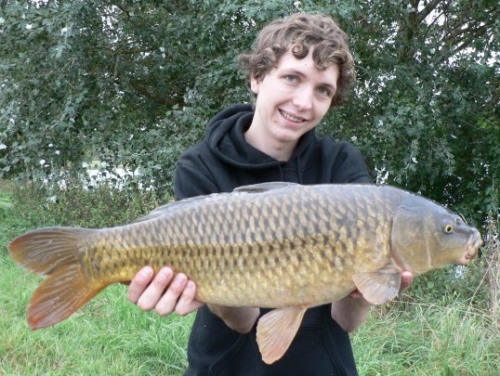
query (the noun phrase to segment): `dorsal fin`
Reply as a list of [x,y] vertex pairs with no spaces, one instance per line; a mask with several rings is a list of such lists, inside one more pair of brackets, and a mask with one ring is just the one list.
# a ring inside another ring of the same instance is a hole
[[160,217],[168,213],[175,212],[177,210],[188,207],[199,202],[210,198],[215,195],[219,195],[222,193],[215,193],[213,194],[196,196],[194,197],[184,199],[177,201],[173,201],[158,207],[154,209],[149,213],[144,216],[137,219],[132,222],[136,223]]
[[257,184],[249,185],[242,186],[235,189],[234,192],[259,193],[260,193],[272,190],[279,189],[292,186],[298,186],[301,184],[286,182],[275,181],[277,182],[269,182]]
[[235,188],[233,192],[217,193],[202,195],[171,202],[154,209],[148,214],[135,220],[134,222],[140,222],[163,216],[164,215],[175,211],[198,203],[205,200],[213,198],[213,196],[228,195],[251,193],[261,193],[272,190],[293,186],[297,186],[300,184],[284,182],[270,182],[268,183],[263,183],[251,185],[247,185]]

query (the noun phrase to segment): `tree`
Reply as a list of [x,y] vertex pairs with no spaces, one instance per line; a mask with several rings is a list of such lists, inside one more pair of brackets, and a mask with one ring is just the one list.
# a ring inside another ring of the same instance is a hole
[[447,0],[411,1],[379,0],[333,2],[329,1],[181,0],[168,1],[37,1],[19,2],[6,0],[2,3],[0,21],[0,174],[4,177],[45,175],[61,169],[79,169],[83,161],[107,161],[109,170],[118,165],[134,170],[139,168],[144,183],[158,188],[171,183],[175,161],[181,151],[202,137],[206,121],[222,107],[231,103],[251,100],[234,56],[249,49],[257,31],[270,20],[298,11],[319,12],[332,15],[350,35],[357,65],[358,83],[348,105],[334,111],[321,127],[321,132],[339,139],[351,140],[363,150],[374,177],[422,194],[446,204],[479,222],[490,212],[497,212],[500,151],[500,89],[499,34],[500,4],[496,1]]
[[363,3],[347,24],[356,25],[349,30],[355,39],[359,78],[358,92],[346,113],[345,123],[359,125],[353,131],[365,151],[371,166],[387,174],[387,182],[399,185],[460,209],[480,221],[488,210],[498,210],[498,198],[496,190],[499,174],[498,164],[500,135],[499,44],[498,39],[500,4],[495,1],[472,2],[468,1],[412,1],[406,2],[374,1]]

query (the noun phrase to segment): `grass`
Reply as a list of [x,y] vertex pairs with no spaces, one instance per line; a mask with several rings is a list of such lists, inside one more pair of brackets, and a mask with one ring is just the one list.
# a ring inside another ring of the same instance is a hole
[[[26,308],[31,295],[41,280],[38,276],[28,273],[15,265],[8,255],[7,244],[15,236],[31,228],[44,225],[43,220],[55,225],[56,220],[48,217],[47,209],[42,205],[33,208],[33,213],[21,213],[18,206],[13,204],[12,186],[0,181],[0,289],[2,296],[0,305],[0,375],[181,375],[186,366],[186,348],[193,315],[184,318],[174,315],[168,318],[160,317],[154,313],[144,313],[126,300],[126,285],[112,285],[69,319],[53,327],[36,331],[29,330],[26,320]],[[27,209],[31,203],[26,200],[20,208]]]
[[411,375],[419,376],[436,375],[446,376],[457,375],[466,375],[491,376],[500,374],[500,333],[497,323],[492,320],[483,312],[474,310],[461,302],[454,302],[447,306],[419,303],[404,311],[393,309],[379,315],[379,309],[373,309],[367,322],[353,336],[353,346],[357,355],[357,363],[360,374],[368,376]]
[[0,311],[0,374],[13,375],[161,375],[179,375],[186,366],[186,357],[185,350],[192,317],[182,318],[175,316],[168,318],[162,318],[152,313],[144,313],[126,300],[126,287],[118,285],[111,286],[72,317],[56,326],[33,332],[28,329],[25,313],[29,298],[40,281],[38,277],[27,273],[11,263],[4,251],[0,257],[0,291],[4,291]]
[[[97,226],[110,220],[118,222],[137,216],[150,205],[155,205],[154,200],[145,204],[143,199],[125,203],[116,202],[118,195],[99,193],[99,199],[114,208],[125,208],[123,216],[100,209],[96,202],[86,205],[83,210],[77,210],[79,205],[96,198],[88,197],[72,198],[58,192],[60,206],[73,202],[72,213],[63,212],[57,207],[57,218],[53,209],[42,204],[43,198],[28,190],[20,193],[7,183],[0,181],[0,289],[2,296],[0,303],[0,375],[181,375],[186,366],[186,346],[193,315],[183,318],[174,315],[168,318],[159,317],[154,313],[144,313],[126,300],[126,286],[115,285],[108,288],[68,320],[49,328],[32,332],[28,329],[25,314],[29,298],[41,279],[21,269],[11,261],[6,249],[9,240],[30,228],[65,222],[91,223]],[[462,376],[469,375],[491,376],[500,374],[500,337],[499,322],[487,312],[474,307],[463,300],[446,299],[430,303],[424,298],[373,308],[367,322],[351,336],[359,373],[363,376],[418,375]]]

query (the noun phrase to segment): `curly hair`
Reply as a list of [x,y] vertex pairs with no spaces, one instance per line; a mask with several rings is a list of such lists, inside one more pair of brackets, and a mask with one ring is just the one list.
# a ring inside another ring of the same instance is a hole
[[313,48],[313,60],[318,69],[324,69],[333,64],[337,64],[340,72],[337,84],[337,90],[331,102],[331,108],[342,104],[348,91],[353,85],[355,81],[354,60],[349,50],[347,34],[328,16],[297,13],[286,18],[273,21],[264,27],[258,35],[250,51],[237,57],[246,75],[247,81],[247,87],[250,87],[250,78],[261,79],[273,68],[277,66],[279,60],[287,51],[291,51],[294,56],[299,59],[305,58],[308,54],[310,49]]

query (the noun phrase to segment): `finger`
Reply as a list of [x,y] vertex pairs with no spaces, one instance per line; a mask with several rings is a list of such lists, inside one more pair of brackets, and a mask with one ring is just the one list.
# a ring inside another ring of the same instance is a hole
[[409,271],[403,271],[401,275],[401,291],[404,291],[409,288],[409,287],[413,281],[414,277],[413,274]]
[[362,296],[361,292],[357,289],[353,291],[348,295],[348,296],[352,298],[356,298],[356,299],[361,297]]
[[132,303],[136,304],[140,297],[153,278],[154,272],[152,268],[148,266],[146,266],[139,271],[134,277],[130,283],[128,290],[128,298]]
[[138,299],[137,304],[139,308],[145,311],[153,310],[162,297],[165,291],[172,281],[173,276],[173,272],[171,268],[167,267],[163,267],[154,278]]
[[189,280],[186,285],[179,299],[175,308],[176,313],[182,316],[184,316],[201,307],[205,303],[199,302],[201,301],[196,300],[196,286],[194,282]]
[[161,315],[167,315],[173,312],[181,295],[187,284],[188,280],[186,274],[180,273],[175,276],[170,285],[163,296],[159,298],[155,307],[156,312]]

